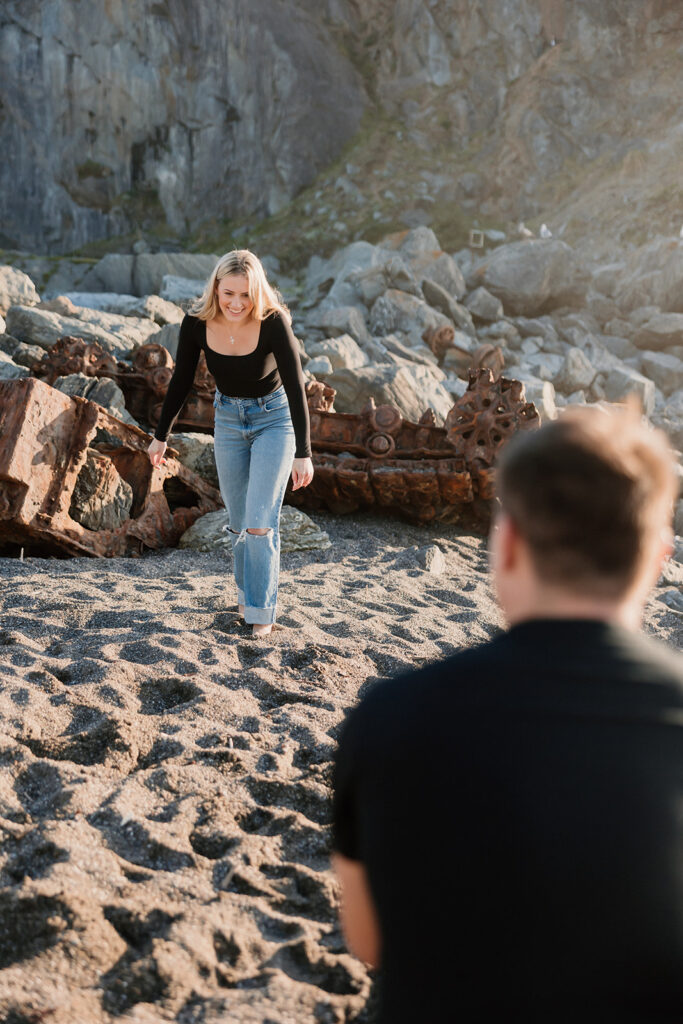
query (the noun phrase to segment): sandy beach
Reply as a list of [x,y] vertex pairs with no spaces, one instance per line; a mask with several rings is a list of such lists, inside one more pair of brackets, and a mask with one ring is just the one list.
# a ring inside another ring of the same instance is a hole
[[[337,918],[337,891],[329,866],[330,778],[336,738],[345,713],[370,683],[487,639],[503,626],[489,586],[485,540],[442,525],[421,528],[368,516],[339,518],[319,512],[314,518],[330,534],[330,549],[283,555],[278,631],[257,641],[237,616],[229,557],[182,550],[153,551],[138,559],[1,559],[0,710],[2,717],[2,921],[0,925],[0,1007],[5,1021],[74,1024],[111,1021],[246,1022],[293,1024],[373,1021],[371,973],[346,951]],[[646,630],[681,648],[683,617],[661,602],[666,582],[653,593],[646,612]],[[445,557],[443,572],[429,572],[416,549],[436,544]]]

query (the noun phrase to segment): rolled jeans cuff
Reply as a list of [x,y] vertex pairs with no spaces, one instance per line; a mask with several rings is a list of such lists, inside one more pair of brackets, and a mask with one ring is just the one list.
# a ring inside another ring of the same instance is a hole
[[245,596],[243,591],[238,586],[237,590],[238,600],[238,606],[245,606]]
[[245,606],[244,619],[247,624],[274,624],[276,615],[276,607],[266,608],[257,608],[250,606]]

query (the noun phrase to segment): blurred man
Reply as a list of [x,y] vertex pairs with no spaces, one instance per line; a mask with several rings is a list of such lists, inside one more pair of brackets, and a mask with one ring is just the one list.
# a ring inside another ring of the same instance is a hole
[[683,673],[678,655],[638,633],[645,599],[670,548],[675,476],[672,456],[663,436],[649,429],[634,411],[575,410],[536,432],[517,435],[504,452],[497,472],[500,509],[491,539],[494,582],[509,629],[493,641],[374,688],[350,715],[342,732],[335,773],[334,833],[335,865],[342,887],[342,920],[349,946],[363,961],[380,966],[380,1024],[431,1024],[512,1019],[547,1024],[683,1022]]

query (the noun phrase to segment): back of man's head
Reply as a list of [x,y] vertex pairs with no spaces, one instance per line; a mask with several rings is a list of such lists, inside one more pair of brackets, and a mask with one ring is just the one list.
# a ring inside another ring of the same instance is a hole
[[633,405],[608,411],[598,408],[569,410],[537,431],[517,434],[502,453],[497,472],[497,488],[503,514],[507,515],[528,548],[535,573],[544,584],[566,589],[570,593],[615,601],[628,592],[656,551],[662,550],[677,486],[673,454],[664,434],[648,426]]

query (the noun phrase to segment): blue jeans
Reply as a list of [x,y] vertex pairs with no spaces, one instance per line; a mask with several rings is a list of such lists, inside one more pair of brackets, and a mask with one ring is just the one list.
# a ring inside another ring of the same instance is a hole
[[[295,437],[285,390],[282,386],[263,398],[238,398],[226,396],[217,390],[214,398],[215,420],[215,458],[221,494],[229,517],[227,529],[231,538],[234,558],[234,573],[238,591],[238,604],[243,605],[246,623],[270,624],[275,622],[280,558],[279,520],[283,498],[290,475],[295,451]],[[248,533],[249,529],[268,529],[266,534]]]

